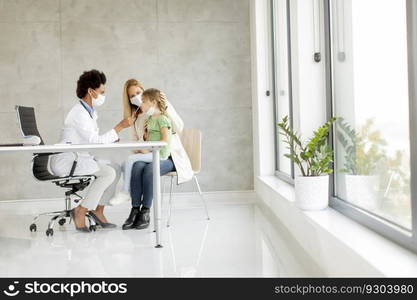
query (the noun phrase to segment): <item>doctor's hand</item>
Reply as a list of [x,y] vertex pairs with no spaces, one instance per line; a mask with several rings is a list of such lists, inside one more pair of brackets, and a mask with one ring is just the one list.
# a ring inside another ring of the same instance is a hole
[[118,133],[124,129],[127,128],[131,127],[134,123],[136,119],[137,118],[131,117],[127,118],[126,118],[119,122],[114,128],[114,130]]

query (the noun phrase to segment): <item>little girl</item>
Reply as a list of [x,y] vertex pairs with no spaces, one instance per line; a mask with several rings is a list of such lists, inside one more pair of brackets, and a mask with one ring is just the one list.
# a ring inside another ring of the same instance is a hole
[[[163,141],[168,143],[168,145],[160,149],[160,156],[161,160],[165,160],[169,158],[170,154],[170,148],[169,144],[171,139],[172,133],[172,128],[171,121],[166,114],[166,101],[159,90],[155,89],[146,89],[142,95],[142,103],[140,107],[143,112],[147,115],[145,138],[146,141]],[[138,150],[137,153],[129,156],[122,166],[124,183],[122,191],[114,198],[112,200],[112,205],[130,200],[130,188],[131,174],[133,166],[136,162],[140,161],[148,163],[152,163],[153,159],[153,153],[149,150]]]

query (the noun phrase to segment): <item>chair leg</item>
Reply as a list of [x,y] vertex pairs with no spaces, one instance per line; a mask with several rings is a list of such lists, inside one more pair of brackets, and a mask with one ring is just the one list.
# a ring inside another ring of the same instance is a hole
[[69,195],[67,195],[65,199],[65,208],[67,211],[71,210],[71,199]]
[[205,210],[207,218],[207,220],[211,220],[210,219],[208,211],[207,205],[200,187],[197,177],[194,174],[194,180],[197,186],[200,197],[204,205]]
[[170,192],[169,201],[169,213],[167,223],[167,227],[171,226],[170,225],[170,223],[172,212],[172,198],[173,190],[174,180],[174,176],[171,176]]
[[[35,216],[32,223],[28,229],[32,232],[36,232],[37,230],[37,223],[40,218],[40,217],[47,216],[51,217],[51,218],[48,223],[46,234],[48,236],[52,236],[53,234],[53,229],[57,220],[59,225],[63,226],[66,222],[66,218],[69,218],[69,223],[71,223],[70,213],[71,209],[71,199],[70,195],[66,194],[65,201],[65,210],[49,212],[41,213]],[[97,226],[96,225],[93,219],[87,213],[86,216],[93,227]]]
[[51,219],[49,223],[48,224],[48,229],[53,229],[55,222],[62,214],[58,214],[60,215],[56,215],[52,218]]
[[33,224],[36,224],[39,218],[43,216],[49,216],[53,217],[66,211],[54,211],[56,212],[51,212],[41,213],[35,216],[33,220]]

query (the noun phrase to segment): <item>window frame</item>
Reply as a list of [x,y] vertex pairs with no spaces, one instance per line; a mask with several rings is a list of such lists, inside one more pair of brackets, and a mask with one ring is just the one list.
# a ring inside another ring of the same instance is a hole
[[[335,186],[335,174],[330,175],[330,206],[341,213],[376,232],[412,251],[417,252],[417,159],[412,154],[417,152],[417,84],[412,84],[417,82],[417,2],[412,0],[405,0],[407,13],[408,68],[409,84],[409,100],[410,154],[410,162],[411,182],[410,186],[412,223],[411,230],[406,229],[395,223],[387,220],[382,217],[364,210],[339,198],[334,196]],[[327,117],[330,119],[333,115],[334,102],[333,83],[332,52],[331,17],[331,0],[324,0],[325,52],[326,74],[326,89]],[[335,133],[332,127],[329,139],[330,144],[334,150]]]
[[[293,185],[294,185],[294,176],[295,172],[294,168],[294,164],[291,160],[291,173],[289,174],[280,170],[279,165],[279,155],[280,155],[278,143],[279,133],[277,124],[281,120],[278,120],[278,114],[277,77],[277,61],[276,36],[275,16],[276,6],[276,0],[270,0],[270,11],[271,25],[270,23],[271,31],[271,41],[272,53],[271,57],[272,61],[272,93],[274,112],[274,128],[275,166],[275,176],[284,181]],[[290,4],[290,0],[284,0],[286,4],[287,42],[288,80],[289,116],[290,125],[293,126],[293,92],[292,77],[291,42],[291,27]]]

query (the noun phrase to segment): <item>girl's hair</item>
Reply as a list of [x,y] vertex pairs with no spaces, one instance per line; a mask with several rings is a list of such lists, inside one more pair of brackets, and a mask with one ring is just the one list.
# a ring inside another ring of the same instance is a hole
[[130,99],[128,93],[129,88],[133,86],[139,87],[144,91],[144,87],[142,83],[135,79],[128,79],[124,85],[122,97],[124,114],[124,118],[127,118],[131,116],[134,111],[138,108],[132,104],[131,105]]
[[165,97],[161,92],[160,90],[152,88],[145,90],[142,96],[147,98],[152,102],[156,102],[159,110],[160,110],[162,114],[166,115],[167,106],[167,102]]

